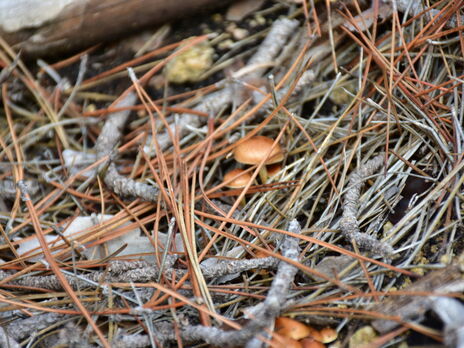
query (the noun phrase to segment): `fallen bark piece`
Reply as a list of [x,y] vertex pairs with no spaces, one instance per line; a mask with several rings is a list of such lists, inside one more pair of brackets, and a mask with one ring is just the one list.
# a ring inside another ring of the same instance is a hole
[[446,346],[453,347],[464,347],[464,307],[462,303],[456,299],[444,297],[432,297],[431,300],[432,304],[432,308],[438,315],[445,325],[444,334],[445,342]]
[[[425,276],[403,290],[413,293],[416,292],[430,292],[430,294],[437,293],[441,294],[455,292],[460,292],[464,291],[464,280],[463,276],[464,264],[464,254],[459,257],[457,261],[441,269],[430,272]],[[420,321],[423,316],[432,306],[432,296],[421,296],[405,295],[403,296],[394,296],[374,305],[368,309],[384,314],[392,316],[397,316],[402,321]],[[387,320],[376,320],[371,323],[373,327],[382,334],[386,333],[401,324],[399,322]]]
[[[141,234],[141,230],[138,227],[126,232],[122,235],[111,239],[101,245],[90,247],[84,247],[82,253],[90,260],[94,260],[101,259],[116,252],[118,256],[124,256],[142,254],[141,258],[150,262],[154,262],[154,249],[147,236]],[[78,216],[73,220],[62,234],[70,241],[76,241],[88,230],[106,221],[114,218],[114,215],[102,214],[88,216]],[[44,255],[40,253],[42,249],[36,236],[31,236],[27,238],[14,238],[15,242],[19,243],[19,247],[17,250],[18,256],[27,257],[27,261],[36,262],[42,260]],[[47,234],[44,237],[50,248],[54,248],[63,247],[65,243],[62,238],[55,234]],[[184,252],[183,245],[181,237],[176,235],[174,239],[175,250],[179,252]],[[165,246],[169,244],[167,233],[158,232],[158,241]],[[133,221],[129,221],[116,228],[123,228],[131,224]],[[52,254],[56,254],[59,250],[51,250]],[[162,252],[164,248],[159,248],[158,252]],[[124,250],[119,250],[124,246]],[[38,254],[33,256],[28,255]]]
[[[63,158],[65,166],[69,171],[71,175],[75,175],[84,169],[91,164],[95,162],[96,158],[96,155],[92,153],[88,153],[80,151],[76,151],[71,149],[65,149],[62,153]],[[80,174],[86,178],[93,177],[96,173],[96,169],[91,169]]]
[[215,7],[223,6],[231,1],[197,0],[184,1],[180,0],[133,0],[127,1],[109,0],[3,0],[0,3],[0,36],[17,50],[30,57],[54,54],[60,54],[87,47],[102,42],[106,42],[148,26],[156,26],[172,20],[191,15],[196,12]]
[[[13,238],[14,242],[19,243],[19,247],[16,251],[19,256],[24,257],[28,257],[28,261],[33,262],[40,261],[43,257],[42,251],[39,240],[36,236],[32,236],[28,238]],[[62,245],[63,243],[59,237],[55,235],[45,235],[44,238],[48,245],[51,247],[55,246],[55,243],[53,243],[55,240],[57,245]],[[35,256],[28,256],[32,254],[37,254],[37,252],[41,252]],[[52,251],[52,255],[56,253],[56,251]]]
[[230,21],[239,21],[241,20],[255,11],[259,10],[264,3],[264,0],[240,0],[229,6],[226,15],[226,19]]
[[[339,273],[347,267],[354,261],[351,256],[343,255],[337,256],[326,256],[313,268],[317,271],[329,277],[337,279],[339,278]],[[316,281],[324,281],[324,279],[315,275],[309,275]]]

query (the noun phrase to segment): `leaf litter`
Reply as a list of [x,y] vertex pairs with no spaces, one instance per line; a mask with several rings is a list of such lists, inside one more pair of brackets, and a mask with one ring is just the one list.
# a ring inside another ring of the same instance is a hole
[[[269,2],[235,23],[246,34],[234,37],[226,30],[227,23],[199,35],[159,46],[119,65],[99,65],[101,72],[87,76],[100,57],[97,52],[79,54],[67,61],[25,65],[14,51],[1,40],[2,94],[0,185],[2,319],[0,342],[11,347],[73,343],[83,347],[111,346],[118,347],[168,346],[202,344],[255,347],[282,346],[283,338],[273,333],[275,317],[288,316],[320,328],[329,326],[338,330],[338,346],[347,345],[354,331],[372,325],[378,332],[369,339],[370,346],[405,342],[418,335],[452,346],[464,344],[459,333],[464,326],[454,298],[462,299],[462,216],[464,212],[463,159],[464,135],[462,1],[436,1],[418,5],[403,1]],[[231,156],[235,147],[256,135],[268,136],[285,150],[282,168],[265,181],[258,175],[266,160],[247,168],[252,176],[244,188],[228,189],[222,179],[229,170],[242,167]],[[168,66],[192,47],[214,50],[212,65],[202,65],[194,81],[174,86],[166,75]],[[443,322],[446,334],[422,321],[433,310]],[[74,222],[104,216],[75,230],[76,234],[67,233]]]

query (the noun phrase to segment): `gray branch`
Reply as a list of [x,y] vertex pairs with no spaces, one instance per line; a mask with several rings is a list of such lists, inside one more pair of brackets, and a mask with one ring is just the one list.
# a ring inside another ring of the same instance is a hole
[[[424,6],[422,1],[414,0],[383,0],[383,2],[387,4],[391,4],[393,8],[397,8],[400,12],[404,12],[408,11],[411,17],[417,16],[420,13],[426,11],[425,17],[426,15],[429,19],[438,15],[440,11],[436,9],[429,9],[425,6]],[[453,28],[457,27],[457,18],[454,13],[445,23],[445,28]],[[464,16],[461,16],[460,22],[463,23],[464,21]],[[440,15],[437,19],[438,20],[440,19]]]
[[[144,261],[125,262],[123,261],[115,261],[110,264],[108,271],[98,271],[77,277],[67,274],[63,274],[74,289],[85,288],[93,288],[102,283],[128,282],[145,283],[158,280],[159,276],[159,268]],[[272,257],[237,260],[222,260],[216,264],[207,266],[199,265],[205,278],[211,279],[237,273],[244,272],[254,269],[274,269],[278,264],[278,260]],[[47,276],[28,276],[11,281],[10,284],[22,286],[27,286],[41,288],[51,290],[62,290],[62,285],[54,274]],[[186,271],[182,269],[173,269],[172,267],[177,257],[167,257],[163,273],[169,277],[175,272],[178,277],[182,277]],[[7,278],[10,274],[6,272],[0,272],[0,279]]]
[[[65,318],[65,315],[51,312],[37,314],[28,318],[20,320],[16,320],[9,324],[6,329],[9,336],[16,340],[21,340],[31,336],[32,333],[40,331],[48,327]],[[5,345],[0,345],[2,348]]]
[[376,254],[387,256],[393,254],[393,249],[389,244],[382,242],[371,236],[365,233],[360,232],[359,224],[357,219],[360,194],[363,184],[367,177],[368,177],[375,173],[378,169],[382,167],[384,159],[384,154],[379,154],[352,173],[349,182],[349,186],[344,197],[343,212],[343,216],[340,222],[340,225],[342,232],[347,239],[354,240],[359,247],[363,249],[368,250]]
[[[156,201],[158,194],[158,189],[148,184],[136,182],[135,180],[125,177],[119,174],[115,165],[111,160],[105,174],[104,180],[106,185],[117,194],[123,196],[127,196],[138,197],[146,201]],[[107,156],[111,156],[114,149],[122,135],[122,130],[130,113],[130,110],[123,110],[109,115],[97,140],[95,147],[97,155],[97,160]],[[115,107],[120,108],[134,105],[137,98],[135,94],[130,93],[119,103]],[[99,170],[101,170],[108,165],[107,161],[101,164]]]
[[3,327],[0,327],[0,345],[1,347],[20,348],[20,345],[11,337],[10,336]]

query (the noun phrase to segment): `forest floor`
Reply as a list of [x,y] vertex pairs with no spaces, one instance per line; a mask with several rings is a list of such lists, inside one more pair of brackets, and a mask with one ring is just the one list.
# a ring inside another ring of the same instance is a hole
[[17,53],[1,42],[0,190],[0,347],[215,347],[429,347],[464,346],[463,270],[464,160],[464,1],[360,1],[268,1],[251,1],[161,27],[67,57],[22,62]]

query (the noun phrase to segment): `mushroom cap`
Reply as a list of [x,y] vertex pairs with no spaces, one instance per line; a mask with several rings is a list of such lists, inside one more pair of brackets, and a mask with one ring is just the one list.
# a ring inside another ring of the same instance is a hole
[[233,188],[240,188],[245,187],[251,178],[251,177],[250,173],[245,173],[245,170],[237,168],[232,170],[228,172],[224,175],[223,182],[226,182],[232,179],[227,185],[226,183],[226,187]]
[[270,177],[274,176],[275,175],[282,169],[282,165],[280,164],[272,164],[267,167],[267,172]]
[[277,335],[273,335],[272,343],[271,346],[277,348],[302,348],[302,344],[296,340],[292,339],[288,337]]
[[302,346],[302,348],[325,348],[326,346],[322,343],[313,339],[314,338],[305,338],[301,340],[300,343]]
[[[237,162],[245,164],[250,164],[252,165],[259,164],[269,151],[274,141],[273,139],[263,136],[254,136],[237,146],[234,150],[234,157]],[[264,164],[271,164],[280,162],[284,159],[283,151],[280,145],[276,143],[276,145],[268,157]]]
[[332,342],[336,340],[338,335],[336,330],[332,328],[327,327],[320,330],[321,338],[321,342],[324,343],[328,343]]
[[284,317],[278,317],[275,321],[275,332],[280,335],[286,337],[296,340],[300,340],[301,339],[312,335],[314,329],[296,320],[290,318]]

